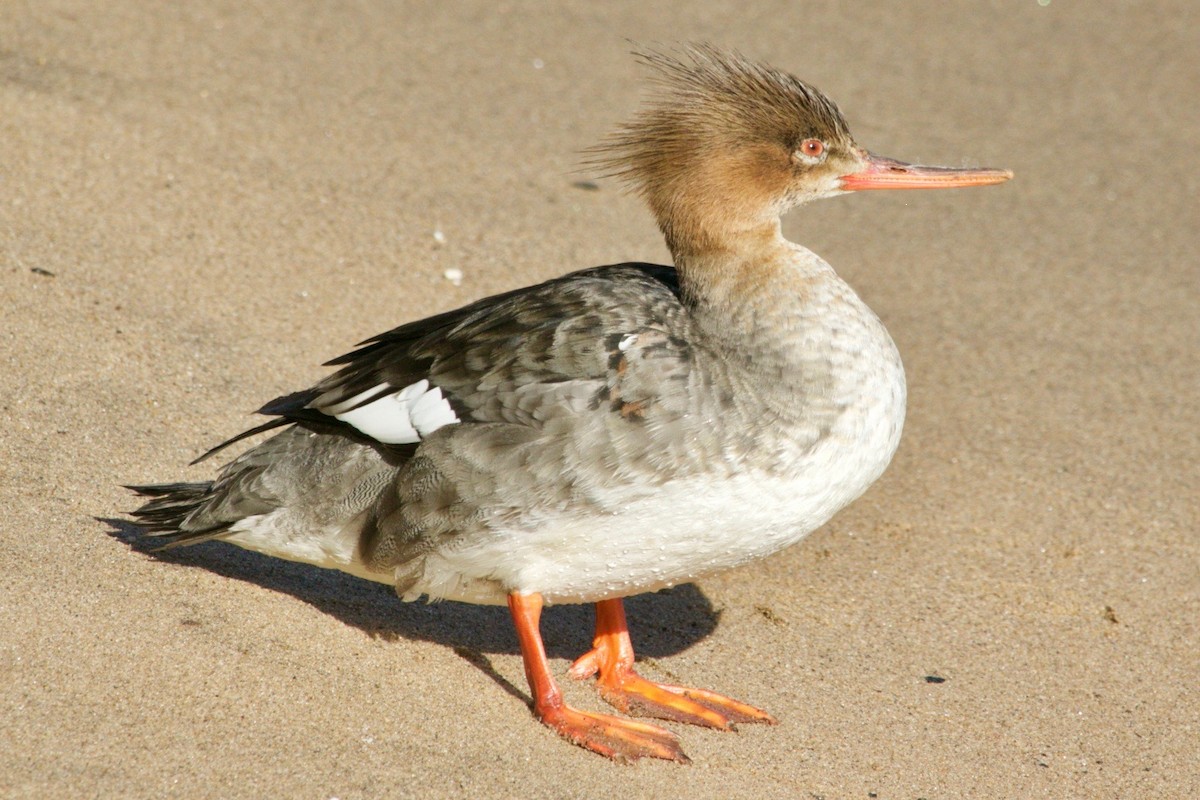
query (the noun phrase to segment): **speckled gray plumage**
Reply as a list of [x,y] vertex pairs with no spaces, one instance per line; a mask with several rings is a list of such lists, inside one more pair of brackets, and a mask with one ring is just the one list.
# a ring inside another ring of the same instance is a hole
[[[493,528],[519,528],[556,519],[564,527],[580,516],[615,513],[611,502],[631,483],[647,489],[700,475],[714,483],[749,468],[780,472],[798,468],[802,454],[825,435],[843,410],[836,402],[828,348],[797,348],[795,339],[810,339],[828,326],[821,312],[778,311],[788,324],[768,325],[763,309],[747,308],[713,326],[704,313],[681,300],[672,268],[632,264],[586,270],[523,291],[481,300],[458,311],[402,326],[333,362],[343,368],[312,388],[266,404],[265,409],[294,425],[231,461],[212,486],[194,485],[152,501],[135,513],[174,543],[232,535],[239,521],[286,508],[287,537],[320,537],[312,532],[336,528],[356,542],[351,571],[379,579],[391,575],[401,593],[419,581],[424,555],[484,536]],[[426,377],[436,384],[460,413],[462,423],[443,427],[418,445],[389,446],[370,441],[321,411],[380,383],[402,386]],[[750,341],[729,327],[739,322],[773,331]]]

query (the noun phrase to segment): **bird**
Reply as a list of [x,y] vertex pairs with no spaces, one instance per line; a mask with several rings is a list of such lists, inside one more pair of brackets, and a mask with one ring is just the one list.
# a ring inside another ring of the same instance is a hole
[[570,678],[595,678],[602,698],[621,713],[729,730],[743,723],[776,723],[767,711],[708,690],[655,682],[638,674],[622,598],[692,581],[779,552],[818,528],[881,477],[899,443],[907,404],[901,356],[880,320],[823,259],[781,235],[781,215],[798,205],[851,192],[981,186],[1008,181],[1010,170],[919,166],[875,155],[857,144],[838,106],[818,90],[783,70],[701,42],[634,54],[650,72],[653,91],[638,113],[590,150],[588,165],[621,182],[650,208],[672,257],[672,266],[633,262],[584,269],[395,327],[326,364],[336,369],[311,387],[274,399],[258,409],[269,420],[209,450],[198,461],[255,435],[273,433],[224,465],[212,481],[127,486],[144,500],[131,515],[142,531],[172,547],[214,540],[392,585],[401,597],[509,606],[537,719],[569,741],[620,762],[651,758],[688,762],[677,734],[660,725],[569,706],[548,664],[539,621],[546,604],[589,603],[595,606],[594,646],[569,666]]

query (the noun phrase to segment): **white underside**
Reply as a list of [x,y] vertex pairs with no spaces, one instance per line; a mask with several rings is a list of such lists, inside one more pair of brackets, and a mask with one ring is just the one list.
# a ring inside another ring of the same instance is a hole
[[898,444],[903,414],[902,398],[899,417],[857,420],[854,431],[833,432],[808,453],[798,479],[750,470],[719,479],[708,476],[670,482],[653,490],[630,487],[623,498],[614,498],[613,513],[536,521],[532,528],[496,532],[454,549],[444,548],[426,558],[422,578],[405,595],[411,599],[421,594],[476,603],[505,603],[506,587],[542,594],[548,602],[588,602],[629,595],[683,583],[775,553],[799,541],[852,501],[882,474]]
[[541,593],[548,602],[587,602],[634,594],[686,582],[772,554],[796,542],[828,520],[848,499],[825,490],[807,491],[794,483],[760,475],[744,474],[716,483],[704,481],[680,481],[626,505],[621,513],[567,519],[530,530],[497,533],[466,548],[439,551],[426,560],[422,580],[409,591],[410,597],[422,594],[477,603],[504,603],[506,586]]
[[394,574],[370,571],[358,556],[359,529],[357,525],[343,526],[328,525],[316,527],[298,512],[285,508],[266,514],[248,517],[236,523],[222,540],[252,550],[276,557],[342,571],[366,579],[390,584],[394,582]]

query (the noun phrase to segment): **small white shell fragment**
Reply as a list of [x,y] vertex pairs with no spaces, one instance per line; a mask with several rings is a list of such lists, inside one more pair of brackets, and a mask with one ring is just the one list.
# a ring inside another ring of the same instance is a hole
[[457,268],[447,268],[443,274],[445,279],[449,281],[456,286],[460,286],[462,283],[464,275],[462,270]]

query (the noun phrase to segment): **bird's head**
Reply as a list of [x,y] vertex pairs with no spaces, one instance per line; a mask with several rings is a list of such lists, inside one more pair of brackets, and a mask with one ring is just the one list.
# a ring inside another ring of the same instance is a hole
[[704,44],[685,47],[679,57],[652,50],[638,53],[639,59],[655,70],[656,93],[640,113],[591,151],[591,162],[624,181],[648,202],[673,251],[719,246],[731,238],[777,226],[780,215],[798,204],[851,191],[870,189],[945,188],[1000,183],[1012,177],[1008,170],[923,167],[874,156],[856,144],[838,107],[814,87],[781,71]]

